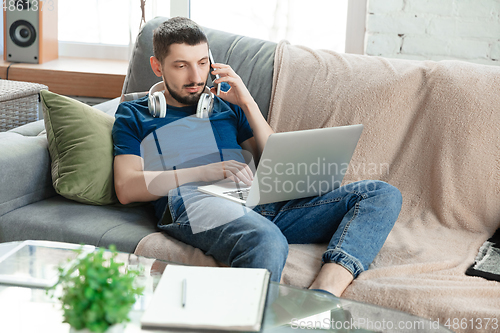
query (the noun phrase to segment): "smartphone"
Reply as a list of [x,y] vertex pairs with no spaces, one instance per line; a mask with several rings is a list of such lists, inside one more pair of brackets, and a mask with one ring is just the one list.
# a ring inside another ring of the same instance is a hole
[[[214,64],[215,62],[212,55],[211,51],[209,48],[209,53],[210,69],[210,73],[212,81],[213,82],[217,79],[219,79],[219,75],[214,75],[211,73],[213,69],[212,66],[213,62]],[[214,88],[215,86],[217,93],[215,94],[220,95],[220,84],[215,84],[214,82]]]

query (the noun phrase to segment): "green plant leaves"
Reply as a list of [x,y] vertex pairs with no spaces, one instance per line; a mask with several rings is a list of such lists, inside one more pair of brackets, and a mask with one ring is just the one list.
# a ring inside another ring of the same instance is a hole
[[[77,330],[85,328],[97,333],[103,333],[112,325],[129,321],[128,314],[135,301],[137,296],[142,294],[143,288],[134,286],[134,279],[140,273],[136,271],[128,271],[122,274],[119,269],[125,264],[114,261],[117,255],[116,248],[112,244],[109,249],[112,255],[108,258],[105,257],[105,249],[101,248],[80,259],[66,272],[61,266],[59,270],[60,275],[58,284],[62,285],[63,295],[58,299],[61,301],[64,315],[64,320]],[[82,253],[81,249],[76,252]]]

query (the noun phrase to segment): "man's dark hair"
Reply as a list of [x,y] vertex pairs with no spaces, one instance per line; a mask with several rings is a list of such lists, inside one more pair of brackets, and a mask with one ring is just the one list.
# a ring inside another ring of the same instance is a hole
[[153,47],[154,55],[162,64],[164,59],[168,55],[171,44],[185,44],[194,46],[204,42],[208,43],[208,40],[205,34],[202,30],[200,26],[190,19],[183,17],[174,17],[162,23],[159,27],[154,30],[153,37]]

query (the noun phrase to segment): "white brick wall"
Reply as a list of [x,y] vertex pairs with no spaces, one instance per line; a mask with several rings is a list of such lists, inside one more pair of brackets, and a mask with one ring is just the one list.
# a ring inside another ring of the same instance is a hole
[[365,43],[365,53],[369,55],[409,59],[432,60],[456,59],[491,65],[500,65],[500,0],[368,0]]

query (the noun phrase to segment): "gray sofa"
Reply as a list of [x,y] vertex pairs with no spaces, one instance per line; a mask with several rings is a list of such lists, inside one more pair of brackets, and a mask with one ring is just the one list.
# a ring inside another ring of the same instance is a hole
[[[215,61],[229,63],[243,79],[273,128],[276,132],[364,123],[365,129],[351,161],[354,167],[343,180],[347,183],[363,179],[381,179],[398,187],[403,195],[403,206],[397,222],[382,249],[368,270],[350,285],[342,297],[400,310],[449,325],[457,332],[492,331],[485,327],[486,318],[500,317],[500,284],[463,274],[475,259],[481,245],[500,227],[499,144],[500,67],[478,65],[455,61],[417,61],[355,55],[317,50],[282,43],[276,44],[206,29]],[[46,239],[106,246],[114,242],[120,250],[151,257],[194,265],[221,265],[211,257],[156,230],[152,207],[89,206],[70,201],[55,194],[51,184],[49,156],[46,137],[42,134],[43,122],[37,122],[0,134],[0,241],[28,239]],[[308,288],[321,267],[321,256],[327,244],[290,244],[288,257],[283,273],[283,283]],[[140,34],[123,88],[123,94],[146,91],[159,80],[149,68],[152,31],[164,18],[157,18],[146,25]],[[97,107],[109,114],[115,113],[118,99]],[[372,174],[370,165],[390,164],[390,171]],[[478,324],[477,318],[484,318],[482,329],[461,326],[464,322]],[[460,325],[453,324],[458,316]]]
[[[50,170],[50,159],[43,119],[0,134],[0,242],[35,239],[81,243],[107,247],[111,244],[115,244],[118,250],[133,253],[139,241],[147,235],[158,231],[152,205],[137,207],[124,207],[119,205],[99,206],[86,205],[69,200],[57,194],[53,188]],[[242,78],[255,98],[265,116],[267,116],[271,94],[275,43],[244,37],[210,29],[205,29],[215,61],[230,64]],[[129,66],[123,89],[123,94],[148,91],[151,86],[160,80],[152,71],[149,64],[149,58],[152,54],[152,31],[167,18],[157,17],[146,24],[139,34]],[[120,97],[94,107],[113,116],[119,103]]]

